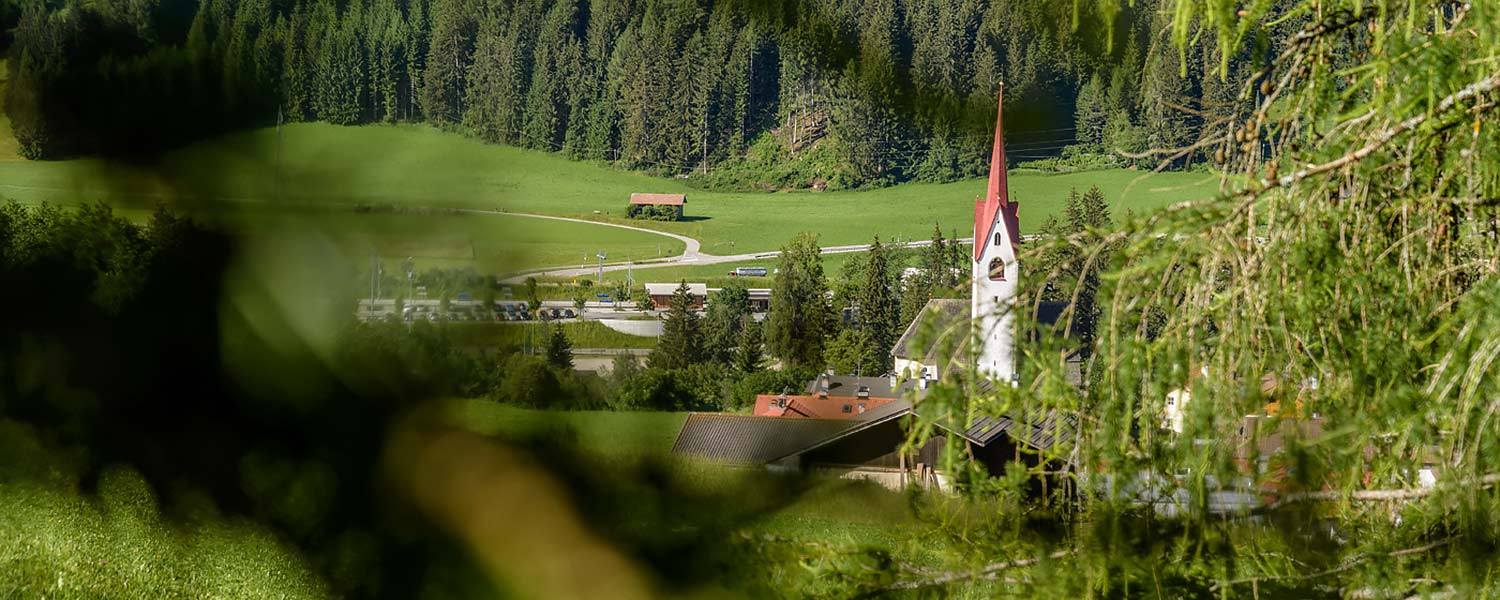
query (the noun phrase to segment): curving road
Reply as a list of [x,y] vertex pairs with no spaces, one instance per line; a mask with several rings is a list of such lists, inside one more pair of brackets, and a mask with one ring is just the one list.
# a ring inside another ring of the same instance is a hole
[[592,220],[557,216],[478,209],[442,209],[458,213],[535,218],[612,227],[664,236],[684,242],[686,246],[685,250],[681,257],[695,257],[700,255],[701,244],[697,239],[686,236],[646,228]]
[[[534,214],[466,209],[461,212],[559,220],[614,227],[661,235],[682,241],[687,245],[683,255],[641,263],[606,263],[603,270],[609,272],[631,269],[645,269],[685,265],[709,265],[780,257],[780,250],[728,255],[715,255],[702,252],[700,242],[694,238],[645,228],[583,219]],[[599,272],[598,264],[583,264],[579,265],[529,270],[501,277],[500,283],[522,283],[526,278],[548,276],[565,278],[591,275]],[[820,248],[822,254],[835,254],[867,251],[872,244],[829,246]],[[885,245],[911,248],[931,246],[931,239]],[[955,241],[962,243],[972,243],[972,238],[962,238]]]

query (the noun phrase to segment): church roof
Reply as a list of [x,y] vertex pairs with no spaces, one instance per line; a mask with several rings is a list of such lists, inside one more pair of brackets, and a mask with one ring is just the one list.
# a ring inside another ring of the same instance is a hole
[[[955,351],[961,352],[966,349],[970,332],[971,304],[969,299],[931,299],[907,327],[890,352],[894,357],[930,362],[940,358],[949,359]],[[915,342],[920,337],[927,343],[925,348],[918,346]]]
[[983,251],[992,235],[994,226],[998,221],[997,214],[1002,221],[1013,251],[1019,247],[1021,241],[1019,232],[1018,205],[1009,201],[1002,126],[1003,108],[1003,84],[999,102],[987,193],[984,199],[976,201],[975,210],[973,258],[976,262],[982,257]]

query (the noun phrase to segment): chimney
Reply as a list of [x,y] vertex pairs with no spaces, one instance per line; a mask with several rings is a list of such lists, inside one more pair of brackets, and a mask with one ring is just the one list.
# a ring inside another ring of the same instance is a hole
[[828,377],[836,376],[836,368],[832,365],[828,365],[826,371]]
[[870,395],[869,388],[864,385],[860,385],[857,391],[856,396],[861,399],[868,399]]

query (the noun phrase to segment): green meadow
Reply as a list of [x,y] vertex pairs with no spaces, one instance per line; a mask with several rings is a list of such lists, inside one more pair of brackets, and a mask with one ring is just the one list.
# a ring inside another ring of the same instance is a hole
[[331,596],[312,567],[274,532],[245,518],[223,516],[205,498],[193,497],[177,510],[188,517],[167,519],[157,493],[133,470],[120,466],[108,468],[95,479],[83,481],[65,452],[49,447],[28,427],[0,419],[0,598],[105,598],[153,600],[159,598],[322,598]]
[[[327,205],[393,207],[453,207],[537,213],[618,222],[631,192],[686,193],[688,219],[682,222],[627,221],[634,225],[697,237],[708,254],[732,254],[776,250],[798,231],[815,231],[824,245],[865,244],[873,238],[927,239],[935,223],[964,237],[971,223],[973,200],[984,191],[983,179],[943,184],[909,184],[865,191],[753,193],[722,193],[696,190],[686,181],[620,170],[602,164],[572,161],[561,155],[490,144],[418,124],[345,127],[322,124],[295,124],[227,136],[180,149],[149,165],[111,163],[92,159],[48,162],[0,161],[0,195],[26,202],[77,203],[103,201],[136,215],[161,202],[195,211],[265,205],[278,212]],[[397,248],[377,251],[386,256],[428,255],[434,263],[467,263],[495,273],[576,263],[602,249],[612,257],[656,256],[658,240],[667,254],[669,239],[599,227],[563,231],[535,223],[482,225],[441,218],[417,219],[410,213],[384,213],[412,223],[399,225],[350,212],[346,225],[331,217],[325,228],[352,246],[392,244]],[[1012,197],[1020,202],[1022,231],[1035,231],[1048,216],[1059,212],[1069,191],[1097,185],[1108,195],[1115,211],[1148,212],[1176,202],[1214,195],[1217,176],[1203,173],[1144,174],[1126,169],[1053,175],[1018,171],[1009,178]]]
[[[554,325],[549,323],[527,322],[492,323],[488,322],[449,322],[445,327],[444,331],[451,343],[460,347],[498,347],[503,346],[518,347],[527,346],[538,348],[545,347]],[[560,323],[573,348],[581,349],[647,349],[656,347],[658,339],[654,337],[630,335],[613,330],[595,321],[572,321]]]
[[357,212],[325,207],[284,210],[238,207],[214,215],[236,229],[252,237],[269,237],[294,232],[327,238],[358,266],[374,249],[387,263],[387,269],[396,269],[400,261],[410,256],[418,269],[471,267],[483,275],[512,272],[517,266],[586,264],[595,261],[595,255],[602,249],[611,256],[655,258],[682,254],[685,244],[678,240],[645,232],[573,222],[508,215],[492,215],[438,211],[378,212]]

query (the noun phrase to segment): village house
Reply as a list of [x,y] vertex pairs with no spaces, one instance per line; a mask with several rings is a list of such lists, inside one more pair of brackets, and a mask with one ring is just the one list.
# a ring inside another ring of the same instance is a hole
[[749,288],[747,291],[752,312],[759,313],[764,313],[770,310],[771,288]]
[[686,199],[685,194],[632,193],[627,208],[627,217],[659,220],[678,221],[683,218]]
[[911,387],[909,383],[904,386],[893,377],[872,377],[838,376],[830,368],[829,372],[820,375],[808,383],[803,394],[791,395],[786,393],[758,395],[753,414],[757,416],[841,419],[857,418],[868,410],[897,400]]

